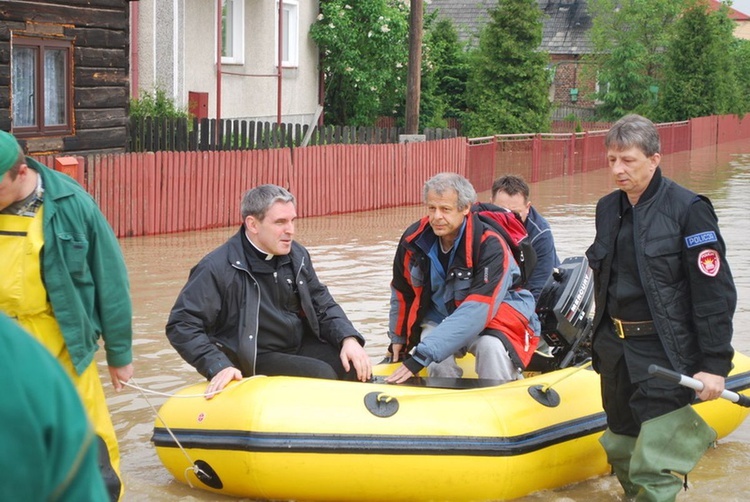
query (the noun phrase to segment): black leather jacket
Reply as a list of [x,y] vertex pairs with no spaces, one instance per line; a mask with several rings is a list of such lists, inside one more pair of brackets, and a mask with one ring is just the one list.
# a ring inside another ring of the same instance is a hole
[[[638,203],[633,209],[633,222],[636,244],[636,260],[641,281],[658,334],[674,369],[691,375],[700,370],[726,377],[730,369],[733,352],[731,345],[733,316],[736,305],[736,291],[730,270],[725,258],[725,247],[711,203],[707,198],[698,195],[661,176],[654,197]],[[595,338],[599,329],[607,319],[607,297],[614,246],[620,226],[621,193],[618,189],[599,200],[596,211],[596,238],[586,254],[594,274],[597,307],[593,326]],[[711,255],[713,249],[721,262],[715,277],[702,271],[699,265],[700,256]],[[701,242],[700,235],[714,235]],[[596,352],[594,362],[595,368],[598,364]]]
[[[208,379],[227,367],[234,366],[239,368],[244,376],[254,376],[257,351],[259,297],[261,292],[245,257],[241,239],[246,239],[243,227],[239,232],[222,245],[204,257],[191,271],[187,282],[180,293],[170,314],[166,329],[167,338],[182,357]],[[319,280],[312,266],[309,253],[301,244],[293,242],[290,254],[302,311],[311,330],[318,338],[338,347],[346,337],[356,337],[363,346],[364,339],[353,326],[342,309]]]

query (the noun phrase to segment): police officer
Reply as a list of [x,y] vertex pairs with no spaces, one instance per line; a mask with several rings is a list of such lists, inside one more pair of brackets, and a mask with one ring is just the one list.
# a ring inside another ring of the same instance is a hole
[[627,496],[642,500],[674,500],[683,482],[672,472],[687,475],[717,435],[690,406],[696,395],[693,391],[648,375],[649,364],[657,364],[694,377],[705,385],[697,395],[702,401],[719,398],[732,363],[732,319],[736,304],[736,292],[716,216],[710,201],[663,176],[660,167],[660,140],[653,122],[639,115],[628,115],[617,121],[605,138],[609,166],[618,190],[601,198],[596,207],[596,239],[586,253],[595,276],[596,308],[593,343],[593,364],[601,379],[602,399],[608,427],[600,441]]

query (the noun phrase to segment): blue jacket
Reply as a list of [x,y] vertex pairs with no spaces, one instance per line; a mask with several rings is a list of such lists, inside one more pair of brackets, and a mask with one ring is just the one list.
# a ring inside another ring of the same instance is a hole
[[526,284],[526,288],[530,290],[534,297],[537,302],[544,286],[551,275],[554,268],[560,266],[560,261],[556,251],[553,235],[549,224],[545,218],[532,206],[529,211],[525,224],[526,229],[532,246],[536,254],[537,261],[533,271]]

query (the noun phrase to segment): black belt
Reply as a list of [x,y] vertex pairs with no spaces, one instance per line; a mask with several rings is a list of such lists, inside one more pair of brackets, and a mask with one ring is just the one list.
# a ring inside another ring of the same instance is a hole
[[653,321],[635,321],[637,322],[624,321],[615,318],[611,318],[616,333],[619,338],[624,338],[636,336],[640,336],[653,335],[657,334],[656,328]]

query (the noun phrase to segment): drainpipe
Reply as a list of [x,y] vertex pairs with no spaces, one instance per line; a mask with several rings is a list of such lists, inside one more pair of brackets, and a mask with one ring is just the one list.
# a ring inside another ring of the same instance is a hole
[[131,29],[130,34],[131,38],[130,43],[130,94],[132,98],[137,98],[139,89],[139,62],[138,64],[139,51],[138,47],[139,43],[139,2],[130,2],[130,11]]
[[279,5],[278,10],[278,59],[277,63],[278,67],[277,88],[277,123],[281,125],[282,109],[282,72],[283,50],[283,0],[277,0]]
[[221,82],[222,68],[221,64],[222,50],[222,0],[217,0],[217,32],[216,77],[216,124],[217,142],[218,140],[218,134],[219,122],[221,118]]

